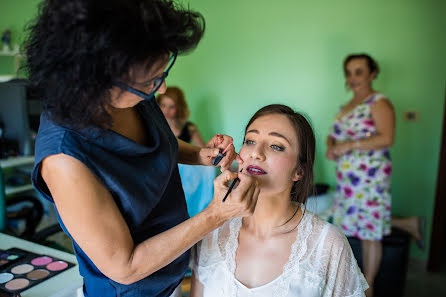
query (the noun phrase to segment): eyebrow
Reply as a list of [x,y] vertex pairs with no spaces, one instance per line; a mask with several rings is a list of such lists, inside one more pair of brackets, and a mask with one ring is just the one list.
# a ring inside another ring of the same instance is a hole
[[[282,138],[288,142],[290,145],[290,141],[283,135],[277,132],[270,132],[268,135],[277,137]],[[251,133],[260,134],[258,130],[254,129],[253,129],[246,131],[246,134]]]

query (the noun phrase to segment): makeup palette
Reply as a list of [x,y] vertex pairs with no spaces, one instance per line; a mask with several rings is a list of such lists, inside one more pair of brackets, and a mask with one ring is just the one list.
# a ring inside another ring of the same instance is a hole
[[32,287],[74,266],[74,264],[54,257],[36,254],[16,248],[14,248],[4,251],[0,249],[0,291],[3,291],[7,293],[19,293]]
[[1,250],[0,248],[0,270],[7,266],[8,266],[13,263],[16,262],[22,258],[22,257],[26,254],[18,250],[16,251],[12,250],[14,249],[6,250]]

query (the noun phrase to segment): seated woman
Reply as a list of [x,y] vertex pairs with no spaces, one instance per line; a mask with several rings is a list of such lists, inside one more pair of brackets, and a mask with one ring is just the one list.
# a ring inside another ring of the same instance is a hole
[[[307,198],[313,191],[313,166],[315,151],[315,140],[311,126],[302,115],[283,105],[269,105],[256,112],[246,127],[244,143],[240,153],[241,175],[249,175],[256,178],[260,192],[253,215],[242,219],[234,219],[223,224],[220,228],[209,234],[196,246],[192,282],[191,297],[204,296],[272,296],[279,297],[306,296],[363,296],[368,286],[358,266],[348,242],[340,230],[306,210],[304,205]],[[231,193],[224,203],[231,203]]]
[[167,88],[164,94],[158,94],[157,101],[172,131],[176,137],[188,143],[192,143],[200,147],[204,147],[205,143],[197,127],[194,123],[188,121],[188,119],[190,112],[187,105],[183,91],[177,87],[167,87]]

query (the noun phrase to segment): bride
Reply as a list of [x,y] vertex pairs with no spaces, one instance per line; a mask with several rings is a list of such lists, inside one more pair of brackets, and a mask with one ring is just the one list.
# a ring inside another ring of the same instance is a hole
[[[359,268],[346,238],[337,228],[304,209],[305,201],[313,190],[313,166],[315,151],[315,141],[312,129],[304,116],[283,105],[269,105],[256,112],[246,127],[244,143],[240,153],[242,173],[256,178],[260,188],[260,193],[253,216],[234,219],[223,224],[220,228],[209,234],[196,246],[192,282],[191,297],[264,296],[286,297],[299,296],[363,296],[368,286]],[[225,203],[231,200],[230,194]]]

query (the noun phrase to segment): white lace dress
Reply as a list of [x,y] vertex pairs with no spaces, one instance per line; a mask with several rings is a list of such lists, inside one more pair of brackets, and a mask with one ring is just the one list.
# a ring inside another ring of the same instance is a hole
[[238,245],[238,236],[242,223],[240,218],[231,220],[213,232],[208,234],[196,247],[193,260],[193,268],[196,276],[204,286],[203,297],[227,297],[231,296],[244,297],[258,297],[262,296],[287,297],[303,296],[307,297],[324,296],[344,297],[349,296],[354,297],[365,296],[364,292],[368,287],[354,257],[350,246],[344,235],[334,226],[307,211],[298,227],[297,237],[292,246],[291,253],[281,275],[272,281],[259,287],[249,288],[238,281],[235,276],[236,265],[235,258]]

